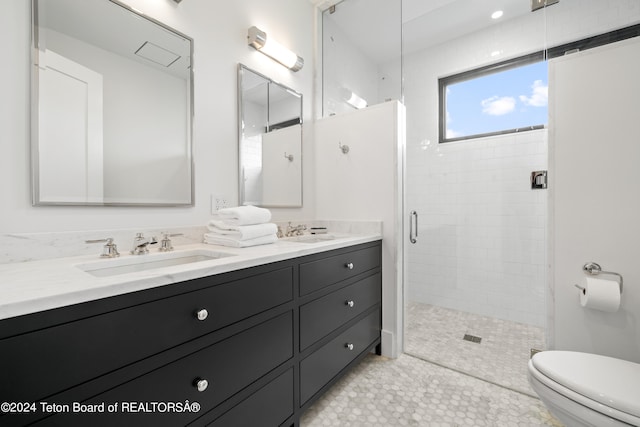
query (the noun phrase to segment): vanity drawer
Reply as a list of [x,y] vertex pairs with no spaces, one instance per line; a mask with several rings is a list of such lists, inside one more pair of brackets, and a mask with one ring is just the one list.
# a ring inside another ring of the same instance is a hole
[[[5,367],[12,368],[0,370],[0,402],[4,397],[14,401],[35,401],[137,361],[292,300],[293,296],[293,269],[288,267],[155,301],[0,340],[0,352]],[[197,320],[196,311],[206,309],[208,313],[206,320]]]
[[213,422],[207,425],[211,427],[226,427],[233,426],[237,427],[244,426],[248,427],[259,426],[279,426],[294,413],[294,379],[293,370],[292,368],[272,381]]
[[380,311],[375,311],[366,317],[300,362],[300,406],[304,405],[307,401],[361,353],[380,336]]
[[381,264],[381,251],[380,244],[372,247],[369,247],[332,256],[300,264],[300,296],[306,295],[323,288],[375,268],[379,268]]
[[[120,403],[119,410],[113,413],[87,414],[61,414],[44,420],[36,425],[93,426],[138,425],[171,426],[187,425],[275,368],[293,357],[293,312],[289,311],[194,353],[122,385],[94,397],[85,403],[100,404]],[[143,411],[144,405],[156,402],[178,402],[184,405],[185,401],[200,404],[197,412]],[[205,379],[209,385],[202,391],[198,391],[196,383]],[[128,411],[122,404],[130,404]]]
[[306,304],[300,307],[300,350],[302,351],[315,342],[362,313],[372,306],[381,302],[381,274],[377,273],[359,281]]

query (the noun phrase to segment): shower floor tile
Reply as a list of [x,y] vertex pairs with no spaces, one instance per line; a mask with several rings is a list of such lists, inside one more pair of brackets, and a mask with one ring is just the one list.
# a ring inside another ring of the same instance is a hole
[[[544,350],[544,330],[538,327],[420,303],[409,303],[406,310],[405,352],[414,356],[535,397],[535,393],[530,387],[527,380],[527,364],[530,357],[530,348]],[[482,339],[480,343],[464,340],[465,334]]]
[[301,421],[301,427],[412,426],[441,427],[448,426],[563,426],[550,415],[539,400],[439,366],[402,353],[396,360],[370,355],[338,382],[317,402],[306,412]]

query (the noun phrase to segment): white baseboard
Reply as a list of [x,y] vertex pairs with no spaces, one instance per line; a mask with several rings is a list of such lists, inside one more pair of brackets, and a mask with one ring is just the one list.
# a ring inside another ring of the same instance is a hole
[[385,330],[381,330],[381,351],[383,356],[391,358],[397,358],[398,356],[396,341],[395,336],[392,332]]

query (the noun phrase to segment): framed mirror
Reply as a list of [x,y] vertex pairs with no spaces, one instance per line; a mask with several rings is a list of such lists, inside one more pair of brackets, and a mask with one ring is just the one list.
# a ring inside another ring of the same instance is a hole
[[302,207],[302,94],[295,91],[239,63],[238,74],[239,124],[239,173],[240,203],[266,207]]
[[32,184],[34,205],[180,206],[194,204],[192,141],[193,77],[192,69],[193,40],[161,23],[143,15],[116,0],[32,0],[33,22],[32,111]]

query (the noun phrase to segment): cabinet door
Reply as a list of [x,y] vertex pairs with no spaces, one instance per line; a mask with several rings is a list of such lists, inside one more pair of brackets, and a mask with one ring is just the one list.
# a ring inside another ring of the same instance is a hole
[[269,383],[264,387],[208,425],[212,427],[232,427],[279,426],[294,413],[294,379],[293,370],[292,368]]
[[380,337],[380,312],[376,310],[300,362],[300,398],[301,406],[305,403],[324,386],[343,370],[348,364],[369,347],[374,341]]
[[[84,413],[60,414],[42,421],[38,426],[60,425],[69,426],[180,426],[190,423],[275,368],[293,357],[293,312],[290,311],[140,377],[95,397],[84,403],[96,405],[104,404],[104,412],[96,414]],[[118,403],[117,411],[110,412],[105,408]],[[190,410],[184,411],[184,405],[188,402]]]
[[[292,300],[293,296],[293,269],[289,267],[156,301],[91,317],[14,337],[0,340],[0,352],[4,364],[14,369],[0,369],[0,401],[35,401],[112,371],[228,325]],[[196,311],[205,309],[209,312],[206,320],[197,320]],[[182,286],[178,283],[171,286]]]
[[300,350],[302,351],[320,339],[365,311],[374,305],[381,302],[381,274],[378,273],[315,300],[300,307]]

